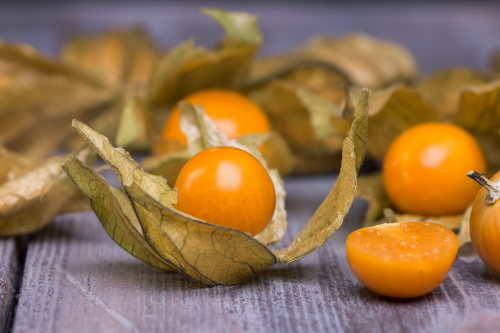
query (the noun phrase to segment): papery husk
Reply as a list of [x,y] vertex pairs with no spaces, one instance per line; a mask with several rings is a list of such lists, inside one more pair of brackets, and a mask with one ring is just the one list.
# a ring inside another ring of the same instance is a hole
[[150,147],[148,136],[151,126],[151,112],[141,97],[137,94],[128,100],[123,109],[120,120],[115,141],[117,145],[133,151],[147,151]]
[[[441,116],[431,107],[425,103],[417,93],[411,88],[403,84],[397,84],[384,89],[374,91],[369,113],[370,119],[369,135],[370,139],[367,146],[367,151],[370,156],[383,160],[385,153],[395,138],[400,134],[409,128],[422,123],[428,122],[441,121]],[[354,88],[350,96],[354,104],[357,101],[356,90]]]
[[365,155],[368,123],[368,112],[371,92],[366,89],[362,89],[355,113],[355,118],[343,144],[343,156],[342,165],[338,177],[332,190],[306,225],[296,238],[285,249],[273,251],[281,263],[289,263],[299,259],[313,251],[324,243],[340,226],[344,218],[352,204],[356,196],[357,184],[357,176]]
[[451,120],[456,114],[458,110],[457,106],[459,103],[464,88],[469,85],[480,85],[489,81],[488,77],[484,74],[475,70],[466,68],[456,68],[454,69],[442,70],[437,72],[430,76],[420,80],[415,85],[415,90],[421,97],[423,101],[435,109],[442,116],[443,120]]
[[435,223],[440,224],[452,230],[458,231],[461,227],[464,216],[464,214],[451,215],[447,216],[428,216],[409,214],[400,214],[396,213],[390,208],[385,208],[384,213],[386,220],[392,223],[395,222],[410,222],[414,221],[427,222],[431,222]]
[[146,84],[152,69],[157,63],[161,56],[159,49],[143,29],[139,27],[123,30],[109,30],[93,36],[85,35],[75,36],[67,41],[63,49],[61,58],[65,62],[74,66],[88,70],[99,74],[105,82],[112,86],[127,85],[133,86]]
[[475,136],[483,151],[486,159],[489,171],[493,172],[500,169],[500,136],[499,132],[500,128],[500,80],[479,85],[470,85],[463,88],[460,96],[460,100],[457,113],[453,120],[456,125],[460,126]]
[[293,83],[282,80],[274,80],[260,89],[249,92],[249,97],[259,104],[267,114],[274,129],[280,133],[287,142],[292,151],[297,155],[326,156],[333,155],[340,152],[342,148],[342,143],[351,121],[343,119],[345,102],[338,104],[329,101]]
[[0,185],[6,182],[14,179],[26,173],[36,167],[35,161],[28,157],[16,153],[9,150],[4,147],[0,146]]
[[[38,230],[47,224],[54,216],[58,214],[75,193],[77,189],[68,177],[60,165],[61,160],[68,156],[60,158],[54,158],[42,165],[5,183],[0,186],[0,236],[10,236],[28,233]],[[87,163],[92,164],[96,156],[89,147],[69,155],[75,156]]]
[[[76,120],[73,126],[97,151],[116,173],[124,192],[125,196],[115,191],[94,171],[75,157],[62,163],[69,176],[90,199],[94,210],[110,235],[115,241],[138,258],[160,268],[173,268],[182,274],[207,285],[231,285],[243,283],[277,261],[272,252],[261,242],[270,243],[278,241],[275,236],[283,233],[283,224],[271,223],[263,233],[254,238],[237,230],[208,223],[175,210],[171,205],[176,203],[177,191],[170,188],[164,178],[146,174],[124,149],[113,147],[106,138]],[[362,93],[353,127],[349,132],[344,145],[344,162],[338,179],[332,191],[300,235],[285,250],[275,251],[283,262],[290,262],[299,259],[319,246],[339,227],[353,200],[356,192],[356,177],[364,155],[366,134],[369,90]],[[219,132],[217,127],[201,108],[182,102],[181,107],[181,127],[188,139],[191,154],[212,146],[229,145],[245,149],[265,163],[257,147],[247,147]],[[277,210],[272,220],[284,219],[284,191],[277,172],[269,171],[277,191]],[[125,208],[127,202],[132,205],[133,210]],[[118,201],[121,196],[125,204]]]
[[31,48],[21,44],[10,44],[1,42],[0,47],[0,74],[11,83],[3,86],[3,93],[0,93],[0,144],[19,153],[27,155],[39,161],[61,144],[71,133],[68,126],[72,118],[77,116],[83,119],[89,119],[97,114],[116,97],[116,91],[109,87],[96,76],[67,65],[61,64],[43,57]]
[[261,59],[254,63],[247,82],[251,85],[271,80],[294,69],[315,64],[322,64],[333,68],[344,75],[351,84],[367,87],[373,89],[381,88],[397,82],[410,82],[415,79],[417,72],[416,63],[409,51],[395,43],[373,38],[360,33],[355,33],[337,37],[317,37],[310,40],[303,46],[286,54]]
[[470,220],[472,208],[472,205],[470,205],[464,214],[463,214],[459,232],[458,233],[458,237],[460,246],[464,245],[470,242],[471,242],[470,231]]
[[374,224],[384,216],[384,209],[391,207],[391,203],[385,191],[381,171],[366,175],[362,175],[358,177],[358,188],[357,195],[358,197],[367,201],[368,207],[363,224],[364,227]]
[[194,46],[194,40],[189,40],[174,48],[164,56],[156,67],[149,82],[149,104],[154,107],[165,106],[170,107],[189,94],[203,89],[215,87],[237,90],[243,86],[251,62],[261,42],[262,37],[257,25],[257,17],[248,14],[239,12],[229,12],[213,9],[204,9],[203,12],[216,20],[225,30],[226,36],[214,51]]

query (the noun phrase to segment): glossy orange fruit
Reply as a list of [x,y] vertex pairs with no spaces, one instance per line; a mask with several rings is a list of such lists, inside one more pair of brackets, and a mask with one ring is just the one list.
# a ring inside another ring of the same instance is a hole
[[217,147],[204,150],[192,157],[181,170],[175,184],[178,191],[178,202],[173,206],[178,210],[211,223],[237,229],[255,236],[265,228],[272,218],[275,209],[276,197],[272,181],[267,171],[255,157],[243,150],[232,147]]
[[[488,191],[484,186],[477,195],[472,208],[470,220],[470,234],[473,245],[480,258],[491,268],[500,274],[500,202],[496,201],[492,203],[487,203],[486,198]],[[500,171],[488,180],[491,183],[497,183],[500,179]],[[500,189],[499,184],[494,184],[498,192]]]
[[355,276],[369,289],[384,296],[399,298],[409,298],[421,296],[435,289],[445,278],[450,270],[457,252],[459,243],[456,235],[449,229],[436,223],[424,222],[406,222],[385,224],[360,229],[351,233],[347,239],[346,249],[348,262]]
[[[234,138],[246,134],[268,132],[273,130],[267,117],[260,107],[254,102],[245,96],[237,92],[223,89],[208,89],[193,93],[184,99],[195,105],[202,105],[210,118],[214,120],[219,129],[230,138]],[[171,112],[163,130],[163,136],[168,139],[177,140],[184,144],[188,143],[180,127],[180,111],[177,105]]]
[[479,189],[478,185],[468,179],[465,174],[472,169],[482,172],[486,171],[486,162],[481,149],[476,141],[469,133],[457,126],[443,123],[425,123],[406,130],[395,139],[388,150],[384,159],[383,168],[383,180],[386,192],[391,200],[398,210],[405,213],[432,216],[452,215],[463,213],[472,202]]

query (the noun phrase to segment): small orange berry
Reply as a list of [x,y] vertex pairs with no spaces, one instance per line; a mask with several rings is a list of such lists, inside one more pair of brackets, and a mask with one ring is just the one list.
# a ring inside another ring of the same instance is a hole
[[216,147],[201,151],[190,159],[182,169],[176,181],[175,186],[178,190],[178,202],[173,206],[178,210],[211,223],[236,229],[250,233],[253,237],[263,231],[272,218],[275,209],[276,197],[274,187],[268,172],[256,158],[244,150],[232,147]]
[[[221,131],[226,134],[229,138],[233,138],[247,134],[255,133],[270,132],[272,128],[267,117],[260,107],[250,99],[243,95],[234,91],[222,89],[207,89],[190,94],[184,99],[195,105],[202,105],[208,115],[215,123]],[[180,110],[177,105],[171,112],[163,130],[163,136],[168,139],[177,140],[186,145],[187,141],[180,127]]]
[[386,192],[397,209],[405,213],[432,216],[452,215],[463,213],[472,202],[479,189],[478,185],[466,178],[466,173],[472,169],[482,172],[486,172],[486,162],[482,151],[474,137],[461,128],[454,125],[442,123],[425,123],[406,130],[395,139],[388,150],[384,159],[383,168],[383,180]]

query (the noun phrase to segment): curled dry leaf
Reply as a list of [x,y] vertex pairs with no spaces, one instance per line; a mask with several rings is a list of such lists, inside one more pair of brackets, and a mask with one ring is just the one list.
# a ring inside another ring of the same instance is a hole
[[[424,122],[440,121],[441,117],[434,109],[422,101],[421,97],[411,88],[402,84],[398,84],[381,90],[374,91],[369,113],[370,121],[369,134],[370,140],[368,141],[367,150],[369,155],[376,158],[382,159],[393,140],[406,129]],[[357,99],[354,88],[351,94],[351,99],[355,103]]]
[[500,168],[500,81],[496,81],[478,85],[463,87],[457,113],[453,120],[455,124],[461,126],[475,136],[483,151],[487,162],[488,168],[492,173]]
[[150,112],[147,106],[139,95],[135,95],[128,101],[123,109],[115,141],[118,146],[125,147],[131,150],[146,150],[149,148],[148,135],[150,124]]
[[[265,110],[275,130],[279,132],[287,142],[294,154],[298,157],[296,166],[297,170],[309,169],[302,162],[308,163],[308,158],[319,158],[327,162],[331,162],[330,157],[340,153],[342,149],[342,142],[349,127],[352,119],[344,119],[345,99],[338,103],[329,101],[307,89],[288,81],[282,80],[275,80],[257,89],[253,89],[248,95]],[[327,170],[338,169],[339,164],[327,164]],[[309,167],[318,167],[318,161]]]
[[357,196],[367,201],[368,207],[363,226],[369,226],[373,224],[384,216],[384,209],[391,206],[391,203],[385,191],[383,183],[382,174],[379,172],[367,175],[362,175],[358,177],[358,183]]
[[14,179],[31,170],[35,167],[35,162],[30,158],[13,152],[1,146],[0,147],[0,185],[6,182]]
[[456,115],[461,95],[464,88],[469,85],[479,85],[488,82],[487,76],[473,69],[461,68],[456,69],[442,70],[432,75],[417,82],[415,89],[425,103],[431,106],[441,114],[444,119],[450,120]]
[[384,212],[385,219],[389,222],[409,222],[413,221],[430,222],[437,223],[442,225],[452,230],[456,231],[460,229],[464,216],[464,214],[453,215],[447,216],[428,216],[408,214],[398,214],[394,212],[391,208],[385,208],[383,214]]
[[470,231],[470,219],[472,208],[472,204],[471,207],[470,205],[464,214],[463,213],[460,229],[458,235],[459,242],[460,246],[461,246],[470,242],[471,242]]
[[162,58],[152,74],[149,84],[149,102],[152,106],[171,105],[176,103],[189,94],[202,89],[213,87],[240,89],[244,83],[250,65],[254,55],[260,45],[262,37],[257,25],[257,17],[244,13],[234,12],[212,9],[204,9],[203,12],[216,20],[225,30],[226,36],[217,48],[212,51],[199,47],[195,47],[193,39],[185,42],[174,48]]
[[356,196],[357,180],[357,174],[361,166],[365,154],[368,122],[368,111],[371,92],[364,88],[361,92],[355,114],[355,119],[350,128],[344,141],[342,154],[343,156],[340,172],[333,188],[329,194],[309,221],[304,228],[288,247],[284,249],[274,251],[279,261],[285,263],[289,263],[299,259],[311,252],[324,243],[340,226],[344,218],[352,204]]
[[261,83],[279,76],[299,67],[320,63],[333,68],[344,75],[350,83],[361,86],[366,86],[373,89],[384,87],[395,82],[406,81],[412,81],[417,75],[416,63],[410,53],[401,46],[395,43],[377,39],[359,33],[342,36],[337,38],[323,37],[314,38],[301,47],[284,55],[265,58],[256,62],[252,67],[248,80],[249,84]]
[[[255,238],[234,229],[214,225],[177,211],[172,206],[177,201],[177,191],[169,187],[164,178],[150,175],[143,171],[127,152],[120,148],[114,148],[106,138],[75,120],[73,126],[112,168],[118,176],[123,192],[112,188],[92,169],[76,158],[72,158],[64,162],[63,166],[72,180],[90,199],[93,208],[108,233],[118,244],[138,258],[159,268],[175,270],[195,280],[208,285],[224,284],[231,285],[243,283],[277,261],[275,255],[261,242],[270,243],[280,232],[268,227],[265,232]],[[365,146],[369,93],[366,89],[361,96],[352,129],[348,133],[344,147],[345,161],[333,190],[296,240],[288,248],[276,252],[284,263],[299,259],[319,246],[339,227],[355,196],[357,173],[362,162]],[[245,146],[235,140],[230,140],[220,132],[201,107],[195,107],[184,101],[181,105],[181,127],[188,138],[190,154],[215,145],[229,145],[241,148],[253,154],[265,164],[257,147]],[[285,194],[277,172],[269,172],[277,189],[278,207]],[[285,212],[277,211],[278,219],[284,218]]]
[[101,108],[109,104],[116,96],[114,89],[108,87],[96,77],[78,69],[47,59],[25,45],[0,43],[0,73],[5,84],[0,89],[0,143],[10,149],[38,160],[42,159],[65,140],[72,133],[66,130],[72,118],[77,116],[87,120],[100,112]]
[[98,74],[110,85],[118,86],[124,84],[132,87],[139,84],[142,85],[146,84],[153,66],[159,61],[160,57],[159,49],[143,29],[138,27],[126,30],[113,30],[104,32],[94,36],[76,36],[70,39],[64,46],[61,58],[65,62],[72,65]]
[[[41,228],[47,224],[54,216],[60,212],[77,190],[60,165],[61,158],[56,158],[14,179],[7,182],[0,186],[0,236],[8,236],[22,234],[32,232]],[[92,165],[95,155],[89,147],[80,151],[70,155],[78,157],[81,160]]]

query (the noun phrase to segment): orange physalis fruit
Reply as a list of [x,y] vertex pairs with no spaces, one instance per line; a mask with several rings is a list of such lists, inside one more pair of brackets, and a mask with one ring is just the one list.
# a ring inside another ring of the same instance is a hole
[[389,148],[385,156],[383,166],[383,179],[386,192],[397,209],[404,213],[431,216],[453,215],[463,213],[472,202],[479,189],[478,185],[469,181],[465,175],[469,170],[474,169],[482,172],[486,171],[486,163],[482,150],[472,135],[461,128],[454,125],[442,123],[425,123],[406,130],[395,139]]
[[398,298],[409,298],[424,295],[439,286],[447,275],[454,261],[459,245],[457,236],[449,229],[439,224],[427,222],[405,222],[385,224],[360,229],[351,233],[347,239],[347,258],[354,275],[369,289],[381,295]]
[[[190,94],[184,99],[194,105],[201,105],[205,110],[208,115],[215,123],[221,132],[225,133],[229,138],[233,138],[247,134],[268,132],[272,130],[270,123],[266,115],[258,105],[246,96],[234,91],[222,89],[207,89]],[[177,140],[186,145],[187,140],[180,128],[180,110],[177,105],[171,112],[163,130],[163,135],[166,139]]]
[[494,176],[489,179],[474,171],[470,171],[467,175],[483,186],[477,195],[472,207],[470,219],[470,235],[472,243],[479,257],[491,268],[500,274],[500,204],[498,200],[500,197],[500,172],[497,172]]
[[173,206],[178,210],[211,223],[236,229],[249,233],[254,236],[263,231],[273,217],[276,201],[275,189],[269,174],[262,164],[251,154],[238,148],[224,146],[205,149],[191,158],[182,169],[176,181],[175,186],[178,190],[178,202]]

